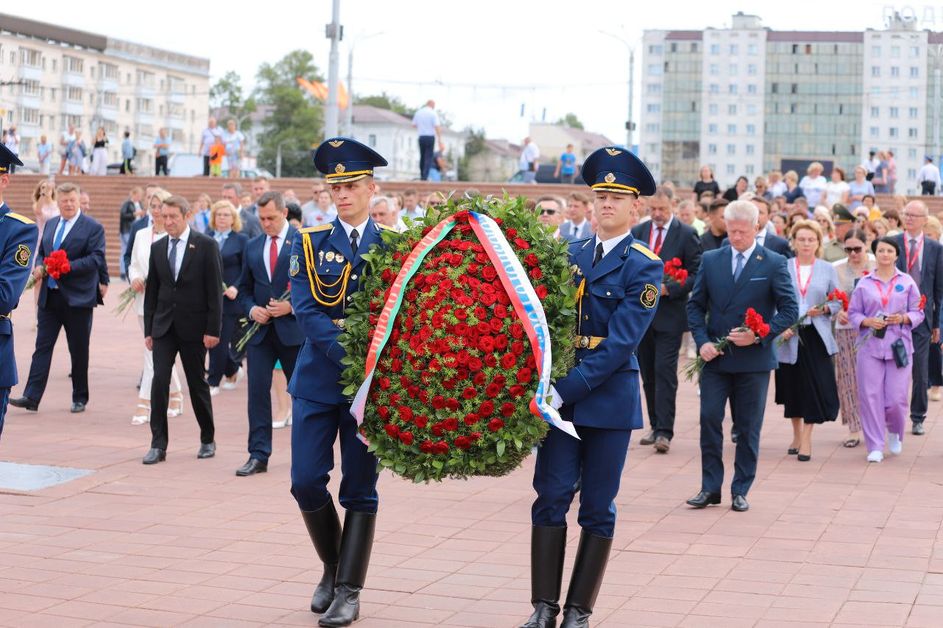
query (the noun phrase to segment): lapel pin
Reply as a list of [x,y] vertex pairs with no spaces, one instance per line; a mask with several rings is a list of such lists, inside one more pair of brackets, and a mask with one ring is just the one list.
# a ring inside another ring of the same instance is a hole
[[324,257],[324,252],[320,250],[318,255],[319,257],[319,265],[320,267],[323,263]]
[[328,263],[333,262],[335,258],[335,253],[332,251],[328,251],[325,257],[325,258]]
[[[343,264],[345,260],[343,255],[339,253],[335,256],[335,259],[338,263]],[[327,254],[330,255],[330,254],[331,253]]]
[[196,248],[194,244],[190,244],[189,243],[188,248],[193,249],[195,249]]

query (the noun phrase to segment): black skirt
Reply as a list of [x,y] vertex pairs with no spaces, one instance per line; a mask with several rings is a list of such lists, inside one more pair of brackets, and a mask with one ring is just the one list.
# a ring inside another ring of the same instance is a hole
[[836,420],[839,410],[839,401],[833,361],[816,329],[810,325],[800,327],[798,331],[799,343],[797,360],[795,364],[780,363],[775,375],[776,390],[775,395],[775,402],[784,406],[784,416],[788,418],[802,418],[805,423],[822,423]]

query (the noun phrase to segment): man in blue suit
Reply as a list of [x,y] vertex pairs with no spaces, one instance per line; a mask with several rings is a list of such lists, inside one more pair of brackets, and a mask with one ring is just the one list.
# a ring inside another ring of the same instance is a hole
[[[47,383],[53,351],[60,329],[65,328],[71,360],[71,373],[73,393],[71,411],[75,413],[84,412],[89,396],[88,379],[89,343],[94,308],[102,302],[98,279],[103,272],[106,281],[105,236],[102,225],[79,209],[80,188],[73,183],[63,183],[56,188],[60,215],[47,222],[40,245],[33,274],[37,281],[42,281],[38,302],[36,343],[26,387],[21,398],[10,400],[11,405],[33,411],[37,410]],[[43,264],[45,258],[58,248],[65,251],[71,267],[70,272],[56,280],[46,275]]]
[[[293,398],[291,491],[301,510],[310,537],[323,564],[325,570],[309,605],[314,613],[323,613],[319,626],[347,626],[359,617],[359,595],[364,583],[373,542],[378,499],[376,490],[377,460],[357,437],[357,424],[350,412],[350,400],[343,394],[340,379],[346,350],[337,341],[344,327],[345,308],[358,288],[367,264],[362,256],[374,245],[382,246],[381,227],[369,218],[369,203],[376,189],[373,179],[374,167],[388,165],[385,159],[367,146],[349,138],[337,137],[324,141],[313,155],[316,168],[325,175],[339,216],[331,223],[302,229],[293,242],[289,264],[292,307],[305,338],[288,388]],[[338,499],[346,511],[342,533],[332,497],[327,488],[329,474],[334,467],[333,446],[339,437],[342,475]]]
[[[730,244],[704,253],[687,308],[689,325],[700,355],[706,364],[700,376],[700,439],[702,470],[701,492],[686,502],[697,509],[720,503],[724,471],[722,456],[723,441],[722,424],[725,406],[729,398],[734,424],[738,434],[734,476],[731,486],[733,511],[743,512],[749,508],[746,496],[755,477],[760,435],[764,414],[770,371],[778,367],[773,339],[795,322],[798,316],[798,305],[784,257],[757,245],[758,209],[751,201],[734,201],[723,210]],[[747,308],[755,309],[771,327],[765,339],[742,327]],[[725,337],[731,342],[722,354],[714,345],[716,339]]]
[[897,260],[898,268],[912,277],[919,288],[922,296],[926,296],[925,320],[912,331],[913,340],[911,413],[912,433],[921,436],[925,431],[923,424],[928,410],[928,356],[930,343],[940,343],[940,315],[943,304],[943,246],[938,242],[924,235],[923,230],[928,218],[928,207],[922,200],[908,202],[903,211],[904,234],[894,236],[902,253]]
[[39,231],[31,219],[13,212],[3,201],[3,192],[10,184],[10,165],[24,165],[11,150],[0,144],[0,436],[2,436],[4,420],[11,389],[17,382],[17,372],[15,359],[11,313],[16,308],[30,274],[30,265]]
[[533,485],[538,495],[532,508],[531,573],[533,613],[524,626],[528,628],[555,627],[562,582],[566,531],[566,514],[574,497],[576,481],[582,480],[579,511],[580,541],[566,599],[563,626],[574,628],[588,625],[602,581],[612,543],[616,517],[615,502],[632,430],[643,427],[638,365],[635,353],[656,311],[664,269],[660,258],[630,235],[630,228],[638,216],[639,195],[652,195],[656,186],[648,169],[636,156],[621,147],[605,147],[587,157],[581,175],[594,191],[594,212],[598,226],[595,237],[570,244],[569,261],[575,268],[579,295],[575,366],[551,388],[551,402],[561,409],[561,417],[574,424],[579,440],[554,427],[538,449]]
[[299,349],[305,338],[293,314],[290,300],[285,297],[290,285],[289,262],[291,247],[299,232],[287,222],[287,211],[281,193],[264,191],[257,201],[257,211],[263,234],[249,241],[244,255],[238,300],[246,316],[261,326],[247,346],[249,387],[248,396],[248,417],[249,421],[248,450],[251,458],[235,472],[237,476],[246,476],[266,471],[272,447],[272,407],[271,400],[272,374],[276,361],[280,361],[286,379],[292,377]]

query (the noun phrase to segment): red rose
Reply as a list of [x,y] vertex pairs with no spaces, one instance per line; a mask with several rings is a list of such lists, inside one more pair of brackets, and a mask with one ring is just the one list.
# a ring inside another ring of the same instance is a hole
[[390,412],[389,408],[385,406],[378,407],[378,414],[384,421],[388,421],[390,417]]
[[489,353],[493,351],[495,347],[494,340],[491,336],[483,336],[479,338],[478,347],[481,351],[485,353]]
[[387,390],[390,388],[391,384],[390,379],[385,377],[381,377],[379,381],[380,388],[383,390]]
[[394,438],[398,437],[399,432],[399,428],[394,424],[386,424],[384,427],[386,434],[391,437]]
[[543,285],[539,285],[535,287],[535,292],[539,299],[543,299],[548,296],[548,292],[547,288]]
[[494,267],[489,266],[482,269],[481,273],[484,278],[489,281],[494,281],[497,277],[497,272]]
[[492,398],[496,397],[501,391],[500,387],[494,384],[489,384],[486,388],[486,397]]
[[421,452],[426,453],[434,453],[435,449],[435,444],[430,440],[425,440],[420,444],[419,448]]
[[482,361],[478,358],[473,357],[469,361],[468,367],[470,371],[475,371],[473,372],[481,371],[484,365]]
[[477,423],[480,419],[478,415],[470,413],[464,417],[463,421],[466,425],[471,426]]
[[516,229],[512,228],[508,228],[505,232],[506,237],[510,239],[512,239],[516,237],[518,233]]
[[488,353],[490,354],[485,355],[484,360],[486,366],[492,368],[496,367],[498,363],[497,357],[492,353]]
[[454,315],[458,320],[463,321],[467,320],[468,312],[463,309],[459,308],[453,311]]
[[520,238],[515,238],[514,243],[518,248],[526,250],[530,248],[530,246],[528,242]]
[[472,443],[468,437],[464,436],[459,436],[453,441],[456,447],[461,450],[466,450],[470,448]]
[[436,454],[445,454],[449,452],[449,447],[447,443],[443,441],[437,441],[434,446],[434,450]]
[[488,429],[492,432],[496,432],[504,427],[504,421],[498,418],[492,418],[488,423]]
[[492,331],[491,327],[488,323],[480,322],[475,327],[476,332],[480,335],[489,335]]
[[494,410],[494,405],[492,401],[489,400],[482,403],[479,408],[479,414],[484,415],[490,415]]
[[480,298],[481,302],[487,306],[493,305],[499,300],[497,295],[493,291],[484,293]]
[[414,420],[414,424],[421,429],[425,428],[428,422],[428,417],[422,416],[417,416]]
[[516,342],[511,343],[510,347],[512,354],[519,355],[523,354],[524,350],[524,346],[523,342],[519,341],[514,341]]
[[434,409],[441,409],[445,407],[445,399],[442,395],[437,395],[432,398],[431,404]]
[[502,356],[500,364],[502,368],[510,370],[515,366],[516,362],[516,356],[512,353],[507,353]]
[[494,307],[493,313],[495,317],[500,318],[506,318],[510,315],[508,309],[504,306],[499,304]]
[[402,369],[402,361],[398,359],[393,359],[390,364],[390,370],[395,373],[400,373]]
[[414,417],[412,409],[406,406],[399,406],[398,411],[399,411],[400,419],[405,422],[410,422]]
[[525,264],[531,267],[537,267],[539,263],[537,256],[533,253],[529,253],[524,259]]
[[490,327],[493,332],[498,332],[502,330],[504,323],[501,319],[497,318],[492,318],[490,322]]
[[476,396],[477,392],[474,388],[469,386],[465,388],[462,392],[462,397],[465,399],[472,399]]
[[529,273],[530,277],[535,280],[540,280],[543,276],[542,272],[540,268],[533,268]]
[[457,399],[453,398],[448,398],[445,405],[448,410],[453,411],[457,410],[460,404]]
[[518,385],[514,385],[509,388],[509,395],[513,398],[518,398],[524,396],[525,392],[526,392],[523,386]]
[[468,436],[471,441],[474,442],[480,439],[483,433],[479,432],[475,431],[476,432],[471,432]]
[[443,428],[449,431],[454,431],[458,429],[459,423],[457,419],[453,417],[449,417],[442,422]]
[[473,382],[476,386],[480,386],[484,384],[486,380],[486,377],[483,372],[479,371],[475,375],[472,379]]
[[508,342],[507,337],[503,335],[499,335],[494,338],[495,349],[499,350],[503,350],[507,348],[509,343]]
[[510,326],[509,331],[511,336],[516,339],[521,339],[524,335],[524,328],[520,322],[515,322]]
[[515,405],[509,402],[505,402],[500,409],[500,413],[505,417],[509,417],[513,415],[515,410]]
[[443,427],[441,423],[437,423],[432,426],[431,430],[433,434],[438,437],[442,436],[444,432]]
[[400,432],[399,437],[400,441],[406,445],[411,445],[413,442],[413,434],[410,432]]
[[532,375],[532,371],[528,368],[524,368],[519,370],[516,376],[518,383],[523,384],[528,383]]

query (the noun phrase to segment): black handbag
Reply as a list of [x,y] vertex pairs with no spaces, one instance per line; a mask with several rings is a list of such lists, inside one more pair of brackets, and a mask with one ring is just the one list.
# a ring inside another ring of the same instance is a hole
[[903,368],[909,365],[909,360],[904,343],[903,343],[902,339],[899,338],[891,344],[891,348],[895,364],[899,368]]

